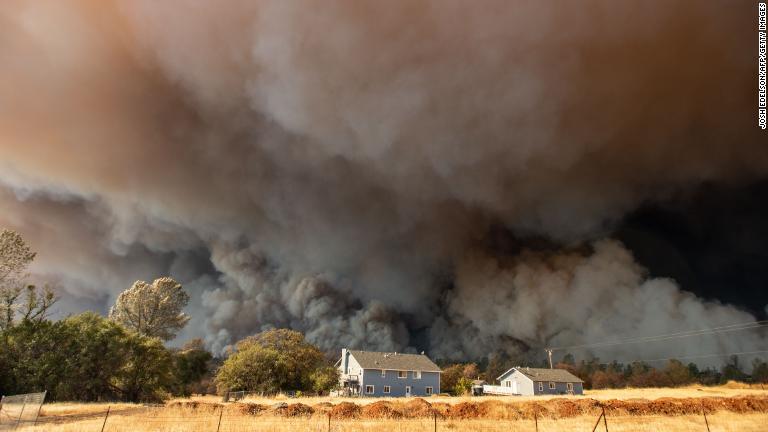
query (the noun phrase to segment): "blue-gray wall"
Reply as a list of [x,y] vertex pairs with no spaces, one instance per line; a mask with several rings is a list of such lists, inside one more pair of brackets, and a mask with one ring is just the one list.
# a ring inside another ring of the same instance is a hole
[[[420,380],[413,378],[413,372],[409,370],[407,378],[398,378],[398,371],[392,370],[385,370],[385,377],[381,377],[381,370],[365,370],[362,377],[361,388],[362,396],[375,397],[402,397],[406,396],[405,387],[411,385],[411,396],[418,396],[422,397],[427,396],[424,389],[429,386],[432,387],[432,394],[438,394],[440,391],[440,373],[436,372],[422,372]],[[369,394],[365,393],[365,385],[374,385],[374,394]],[[390,386],[390,393],[385,395],[384,391],[384,385]]]
[[[555,389],[549,389],[549,381],[543,381],[543,390],[539,392],[539,381],[534,381],[516,369],[512,369],[499,377],[502,386],[515,388],[511,385],[516,380],[518,394],[525,395],[550,395],[569,394],[567,388],[567,384],[563,382],[555,382]],[[583,395],[583,384],[579,382],[573,382],[573,394]]]
[[[534,394],[539,395],[553,395],[568,394],[567,387],[567,383],[555,383],[555,389],[549,389],[549,382],[543,382],[543,391],[539,391],[539,382],[537,381],[533,384]],[[573,383],[573,394],[583,394],[583,387],[582,383]]]

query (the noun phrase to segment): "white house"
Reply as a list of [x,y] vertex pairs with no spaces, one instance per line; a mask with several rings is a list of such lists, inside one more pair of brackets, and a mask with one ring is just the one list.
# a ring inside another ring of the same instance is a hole
[[566,370],[562,369],[551,369],[520,367],[510,369],[497,378],[501,385],[483,385],[483,393],[488,394],[511,395],[536,395],[583,394],[583,381]]

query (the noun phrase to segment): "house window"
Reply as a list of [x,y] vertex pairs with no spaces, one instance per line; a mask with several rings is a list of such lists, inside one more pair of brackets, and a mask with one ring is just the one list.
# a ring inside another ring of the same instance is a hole
[[573,392],[573,383],[567,383],[567,391],[569,392]]
[[373,394],[374,392],[374,386],[372,385],[366,385],[365,388],[365,393],[368,394]]
[[419,371],[413,371],[413,378],[416,379],[421,379],[421,372]]
[[381,377],[384,378],[386,377],[386,372],[383,368],[381,371]]
[[538,385],[538,390],[541,392],[543,392],[543,382],[539,382]]
[[390,386],[384,386],[383,389],[383,393],[386,394],[390,394],[391,390]]
[[428,386],[426,387],[425,388],[425,394],[428,395],[432,395],[433,389],[433,388]]
[[556,387],[555,382],[549,382],[549,389],[550,389],[554,390]]
[[406,372],[408,371],[398,371],[398,378],[404,379],[407,378],[408,373]]

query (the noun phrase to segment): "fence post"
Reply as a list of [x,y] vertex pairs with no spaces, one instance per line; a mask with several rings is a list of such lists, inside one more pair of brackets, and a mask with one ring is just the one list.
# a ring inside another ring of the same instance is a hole
[[327,431],[330,432],[331,430],[331,414],[329,411],[328,416],[328,426]]
[[605,412],[605,409],[603,405],[602,407],[602,415],[604,423],[605,429],[606,432],[608,432],[607,419]]
[[702,413],[704,417],[706,426],[707,427],[707,431],[710,432],[710,428],[709,427],[707,418],[704,406],[702,403]]
[[224,407],[223,405],[220,411],[220,415],[218,421],[217,429],[216,432],[219,432],[222,420],[223,413],[224,409]]
[[538,420],[537,411],[535,407],[534,406],[534,411],[535,427],[535,431],[538,432]]
[[604,414],[600,414],[598,418],[594,427],[593,428],[592,432],[595,432],[600,422],[600,421]]
[[102,425],[101,432],[104,432],[105,426],[109,415],[111,410],[111,406],[108,406],[108,409],[105,415],[105,417]]
[[23,404],[18,418],[15,427],[14,425],[14,430],[17,429],[21,421],[22,417],[26,404],[26,397],[25,395]]
[[46,395],[47,395],[47,390],[43,392],[43,395],[42,400],[39,406],[36,414],[35,419],[33,426],[36,426],[40,413],[42,406],[43,402],[44,403]]
[[434,432],[437,432],[437,411],[433,412],[434,428]]

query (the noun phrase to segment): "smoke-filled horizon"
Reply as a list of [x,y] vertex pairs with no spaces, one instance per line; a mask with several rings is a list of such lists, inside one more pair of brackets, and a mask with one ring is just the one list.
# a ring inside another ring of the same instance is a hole
[[[711,285],[705,270],[669,271],[667,249],[680,238],[636,229],[632,219],[646,208],[691,208],[709,186],[737,197],[768,179],[768,152],[754,125],[753,5],[749,2],[631,2],[589,1],[570,4],[497,1],[229,1],[224,3],[125,1],[11,1],[0,4],[0,225],[19,230],[39,254],[32,270],[36,279],[54,281],[61,290],[60,314],[106,307],[135,280],[170,274],[191,294],[191,322],[180,338],[201,336],[217,352],[241,338],[270,327],[296,328],[324,349],[426,350],[437,359],[478,359],[494,353],[540,357],[543,347],[581,344],[747,322],[766,309],[763,293],[729,297],[743,279]],[[754,331],[663,344],[622,346],[593,356],[631,359],[749,351],[766,347],[765,335]],[[723,250],[764,257],[750,247],[765,234],[761,217],[741,218],[735,207],[732,223],[701,216],[704,226],[750,226]],[[715,268],[722,260],[701,258],[701,268]],[[713,206],[727,213],[726,199]],[[764,290],[765,278],[750,284]],[[635,249],[649,264],[637,262]]]

